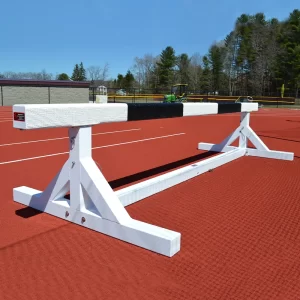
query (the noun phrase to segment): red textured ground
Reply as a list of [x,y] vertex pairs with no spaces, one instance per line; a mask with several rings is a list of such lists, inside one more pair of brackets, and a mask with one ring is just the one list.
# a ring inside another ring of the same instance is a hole
[[[251,157],[244,157],[137,203],[126,208],[133,218],[177,231],[182,234],[181,251],[171,258],[165,257],[45,214],[35,214],[12,200],[12,188],[23,185],[43,190],[67,158],[66,154],[26,160],[21,159],[64,152],[68,150],[68,140],[64,139],[25,143],[29,141],[66,137],[68,131],[60,129],[50,130],[20,131],[12,128],[11,108],[3,108],[0,112],[0,178],[1,182],[0,215],[0,300],[65,299],[158,299],[228,299],[232,300],[251,299],[300,299],[300,110],[265,109],[251,115],[251,126],[270,149],[295,152],[295,160],[291,162]],[[120,188],[120,184],[131,184],[132,175],[150,169],[154,170],[136,175],[135,179],[148,175],[154,176],[157,167],[198,155],[197,142],[219,142],[239,124],[239,114],[232,115],[196,117],[100,125],[93,128],[93,134],[123,130],[140,129],[132,131],[93,135],[93,146],[114,145],[106,148],[93,149],[93,156],[114,188]],[[186,133],[181,135],[120,145],[115,144],[168,135]]]

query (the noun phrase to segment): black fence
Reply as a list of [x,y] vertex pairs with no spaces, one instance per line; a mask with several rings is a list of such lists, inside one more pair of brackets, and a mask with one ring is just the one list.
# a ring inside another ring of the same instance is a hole
[[[129,89],[107,88],[108,100],[109,103],[152,103],[163,102],[165,94],[169,94],[171,90],[153,89]],[[244,95],[240,95],[230,96],[225,93],[220,93],[216,94],[212,93],[204,93],[200,91],[193,91],[189,90],[187,97],[187,102],[195,102],[228,103],[232,103],[236,101]],[[284,98],[281,98],[281,95],[277,93],[269,93],[268,95],[262,96],[253,96],[253,100],[263,106],[276,107],[291,106],[295,106],[300,105],[299,101],[293,97],[289,97],[286,93]],[[89,102],[96,102],[96,96],[99,92],[96,87],[91,87],[89,93]]]
[[[171,93],[171,88],[154,88],[150,89],[134,88],[127,89],[123,88],[111,88],[107,88],[108,95],[121,95],[125,93],[127,95],[150,95],[157,94],[162,95]],[[188,88],[187,95],[201,95],[214,96],[212,95],[218,96],[233,96],[237,97],[242,96],[255,96],[250,93],[239,91],[234,91],[231,95],[226,91],[212,92],[208,92],[203,90],[195,89]],[[257,96],[266,97],[281,97],[281,91],[279,90],[275,92],[264,92],[263,94]],[[295,97],[297,91],[291,90],[286,90],[284,93],[284,97]],[[97,87],[90,86],[90,92],[97,94]]]

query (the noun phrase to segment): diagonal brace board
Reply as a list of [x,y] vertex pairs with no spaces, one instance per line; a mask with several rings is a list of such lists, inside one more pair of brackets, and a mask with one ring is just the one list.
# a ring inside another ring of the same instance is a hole
[[[255,133],[249,125],[250,120],[250,116],[249,112],[242,112],[240,126],[235,130],[219,144],[215,144],[199,143],[198,149],[206,150],[216,152],[225,152],[216,156],[170,172],[130,186],[116,191],[116,193],[124,206],[132,204],[173,186],[177,184],[190,179],[206,172],[212,169],[216,168],[245,155],[278,159],[287,160],[293,160],[294,153],[279,151],[273,151],[268,149],[268,148]],[[247,144],[248,138],[257,149],[253,149],[247,148]],[[239,147],[228,146],[238,139],[239,139]]]
[[[171,257],[180,250],[180,233],[135,220],[130,217],[124,207],[171,187],[182,182],[248,154],[255,156],[289,160],[293,160],[294,154],[289,152],[271,151],[249,126],[249,112],[242,112],[241,122],[239,127],[230,135],[219,144],[210,144],[202,143],[198,144],[199,149],[225,153],[148,180],[114,192],[93,160],[91,154],[91,126],[69,127],[70,149],[70,154],[69,158],[44,192],[23,186],[13,189],[14,201],[15,201],[77,224],[97,231],[155,252]],[[119,112],[115,115],[109,115],[117,120],[123,120],[124,115]],[[234,147],[229,145],[239,138],[239,147]],[[248,139],[253,143],[256,149],[247,148]],[[44,119],[39,117],[41,124],[34,125],[39,128],[43,125]],[[185,110],[185,114],[194,114],[193,110]],[[70,200],[64,197],[70,190]],[[216,109],[212,106],[205,109]],[[243,109],[248,109],[245,105]]]
[[[62,168],[45,190],[44,192],[23,186],[13,189],[13,193],[14,201],[80,225],[147,249],[157,253],[171,257],[180,250],[180,244],[181,234],[177,232],[135,220],[131,218],[118,198],[117,195],[111,188],[101,172],[96,165],[91,156],[91,127],[69,128],[70,146],[70,153],[69,158]],[[64,197],[68,191],[70,186],[70,200]]]
[[[278,151],[270,150],[264,143],[257,135],[249,125],[250,118],[250,114],[247,112],[243,112],[241,115],[241,119],[240,126],[230,135],[219,144],[201,143],[198,144],[198,149],[217,152],[226,152],[231,151],[234,149],[241,148],[246,149],[246,155],[267,158],[292,161],[294,158],[294,153],[290,152]],[[239,138],[239,147],[230,146],[234,141]],[[256,149],[252,149],[247,147],[248,140],[252,142]]]

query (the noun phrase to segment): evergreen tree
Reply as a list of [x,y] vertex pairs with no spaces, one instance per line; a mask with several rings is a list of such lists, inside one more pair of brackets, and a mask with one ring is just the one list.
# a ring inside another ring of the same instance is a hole
[[86,81],[86,71],[84,67],[82,62],[81,61],[79,68],[79,81]]
[[204,56],[202,62],[203,60],[203,70],[202,74],[201,83],[200,87],[203,92],[207,94],[207,93],[211,92],[211,72],[209,64],[209,60],[207,56]]
[[161,61],[157,62],[159,79],[159,85],[162,87],[168,87],[172,84],[174,77],[174,68],[176,64],[176,60],[175,51],[172,47],[168,46],[162,52],[160,56],[160,60]]
[[190,59],[186,53],[184,53],[178,56],[180,57],[177,58],[178,74],[178,81],[181,83],[188,83],[189,81],[189,73]]
[[135,80],[133,74],[128,70],[124,78],[124,85],[125,89],[131,89],[133,86],[133,84]]
[[118,88],[123,88],[124,86],[123,87],[124,81],[124,76],[122,74],[118,74],[117,77],[116,84]]
[[[294,10],[290,15],[288,19],[282,24],[280,32],[278,38],[280,45],[281,50],[277,58],[277,79],[281,80],[280,87],[283,82],[287,87],[295,88],[295,95],[297,98],[300,85],[300,10]],[[277,87],[279,90],[279,86]]]
[[84,68],[83,64],[81,61],[80,65],[76,64],[73,70],[72,77],[70,78],[74,81],[85,81],[86,79],[86,72]]
[[217,46],[218,45],[214,45],[210,47],[208,57],[208,62],[210,63],[211,67],[212,87],[213,91],[219,91],[219,90],[221,86],[221,82],[223,70],[223,62],[222,51],[221,47]]
[[57,76],[57,80],[70,80],[69,76],[65,73],[62,73]]
[[71,78],[73,81],[80,81],[80,75],[79,66],[80,65],[76,64],[73,70],[73,72]]

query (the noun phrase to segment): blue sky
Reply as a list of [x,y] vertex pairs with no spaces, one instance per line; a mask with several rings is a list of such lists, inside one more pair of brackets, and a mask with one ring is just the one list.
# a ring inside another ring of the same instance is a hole
[[223,39],[233,28],[236,18],[243,13],[252,14],[263,11],[267,18],[275,17],[281,20],[286,19],[291,11],[299,7],[299,0],[276,1],[266,0],[254,0],[250,1],[232,0],[223,1],[211,0],[206,2],[198,0],[155,0],[147,1],[139,0],[81,1],[59,0],[46,1],[28,0],[16,0],[14,1],[2,1],[1,6],[0,29],[0,73],[7,71],[20,72],[38,72],[43,69],[54,74],[65,72],[71,76],[74,65],[82,61],[85,67],[92,65],[102,66],[107,62],[109,66],[109,76],[115,78],[119,72],[125,74],[133,64],[134,57],[141,57],[145,54],[158,55],[167,46],[173,46],[177,55],[184,52],[190,55],[197,52],[204,55],[212,43]]

